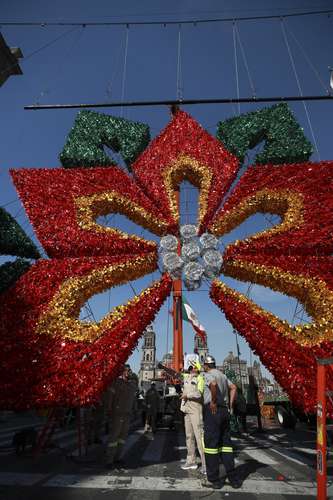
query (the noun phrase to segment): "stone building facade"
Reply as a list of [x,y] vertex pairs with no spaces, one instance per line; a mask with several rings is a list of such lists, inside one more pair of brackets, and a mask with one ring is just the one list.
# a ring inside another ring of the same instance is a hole
[[151,324],[146,329],[143,336],[144,341],[142,348],[142,356],[139,373],[139,384],[142,385],[142,382],[148,382],[155,379],[156,375],[156,335]]
[[208,349],[207,340],[205,341],[197,334],[196,333],[194,340],[194,352],[198,354],[200,363],[203,364],[203,362],[205,358],[208,353]]
[[230,350],[228,355],[223,361],[222,367],[223,371],[232,371],[235,375],[237,383],[241,381],[242,388],[243,387],[247,386],[249,383],[249,376],[248,372],[247,361],[243,360],[238,357],[234,355]]

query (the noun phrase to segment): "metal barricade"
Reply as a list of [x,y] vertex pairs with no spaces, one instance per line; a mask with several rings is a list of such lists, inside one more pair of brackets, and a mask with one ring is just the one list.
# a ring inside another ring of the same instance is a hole
[[317,359],[317,439],[317,500],[327,500],[327,398],[329,398],[333,407],[332,395],[332,391],[327,391],[326,386],[327,370],[333,366],[333,358]]

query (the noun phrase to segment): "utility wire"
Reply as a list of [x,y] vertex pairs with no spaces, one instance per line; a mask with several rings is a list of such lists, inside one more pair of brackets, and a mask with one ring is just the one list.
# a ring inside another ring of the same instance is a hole
[[[55,73],[56,77],[52,81],[52,85],[56,84],[65,78],[64,69],[65,65],[70,61],[70,57],[73,52],[75,47],[78,43],[83,33],[84,30],[81,26],[81,30],[77,30],[76,37],[74,36],[72,41],[68,49],[63,55],[60,63]],[[44,96],[50,92],[48,88],[42,89],[36,100],[36,104],[39,104],[39,100]]]
[[111,22],[94,22],[84,21],[72,22],[68,21],[60,22],[43,22],[45,21],[30,22],[0,21],[0,26],[24,26],[37,27],[60,26],[81,26],[85,27],[89,26],[93,26],[97,27],[102,26],[147,25],[164,25],[162,26],[181,24],[195,24],[193,25],[208,23],[243,21],[250,21],[276,19],[295,17],[330,14],[333,13],[332,9],[327,10],[307,11],[302,12],[285,14],[273,15],[252,16],[215,18],[216,19],[198,19],[178,21],[133,21]]
[[1,205],[1,208],[4,208],[14,203],[19,203],[20,201],[19,199],[15,199],[11,201],[10,201],[3,205]]
[[107,85],[106,91],[106,95],[110,97],[111,97],[113,91],[114,81],[117,73],[119,69],[121,52],[122,46],[122,42],[121,40],[118,47],[117,54],[115,60],[116,62],[113,69],[110,80],[109,81]]
[[[35,55],[45,49],[57,42],[59,40],[63,38],[67,35],[78,29],[78,27],[83,25],[75,25],[75,27],[63,33],[42,46],[24,57],[24,62],[28,60]],[[14,63],[8,66],[6,66],[6,68],[0,72],[0,75],[7,73],[9,69],[11,69],[17,66],[17,62]]]
[[[129,27],[127,24],[126,29],[125,45],[124,56],[124,62],[123,69],[122,82],[121,101],[122,102],[124,102],[125,90],[126,77],[127,67],[127,63],[128,45],[129,31]],[[120,116],[123,117],[123,105],[120,110]]]
[[252,77],[251,76],[247,59],[245,51],[242,43],[237,25],[235,24],[235,31],[241,51],[242,56],[245,68],[246,68],[247,73],[249,82],[252,92],[253,97],[256,97],[256,92]]
[[176,87],[176,92],[177,100],[182,101],[183,99],[182,78],[181,56],[181,24],[179,24],[178,36],[177,55],[177,66]]
[[134,287],[130,281],[128,283],[130,287],[131,288],[133,293],[134,293],[134,296],[138,295],[137,294],[137,293]]
[[87,302],[86,302],[84,307],[85,307],[88,312],[89,315],[89,312],[92,317],[95,323],[97,323],[97,321],[94,314],[90,304],[88,299]]
[[[233,34],[233,38],[234,56],[235,71],[236,83],[237,98],[239,101],[240,95],[239,82],[238,67],[237,52],[236,33],[236,24],[237,23],[233,22],[233,31],[232,29]],[[239,116],[241,112],[240,107],[240,102],[238,102],[238,114]]]
[[330,92],[327,86],[323,81],[318,71],[310,59],[305,50],[298,39],[289,26],[286,25],[285,27],[288,32],[293,38],[295,42],[298,46],[302,53],[304,57],[313,71],[323,89],[329,94]]
[[[300,95],[303,97],[303,93],[302,89],[298,75],[294,59],[287,36],[284,24],[284,20],[281,18],[281,27],[284,40],[290,60]],[[306,103],[303,101],[303,105],[307,119],[309,127],[315,147],[317,154],[318,159],[320,162],[320,156],[318,147],[315,135],[313,129],[308,110]]]

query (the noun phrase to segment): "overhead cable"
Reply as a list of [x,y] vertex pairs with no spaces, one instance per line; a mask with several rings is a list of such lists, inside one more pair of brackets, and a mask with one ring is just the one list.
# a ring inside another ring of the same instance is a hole
[[178,100],[181,101],[183,100],[182,78],[181,53],[181,41],[182,43],[181,34],[181,24],[179,24],[178,34],[177,55],[177,66],[176,87],[176,95]]
[[243,60],[247,73],[250,87],[251,87],[253,97],[257,96],[256,95],[256,92],[254,84],[250,71],[246,55],[245,50],[242,43],[237,25],[235,22],[235,30],[236,36],[238,40],[239,46],[240,47]]
[[298,46],[309,65],[311,69],[312,69],[320,84],[327,93],[329,93],[329,90],[327,86],[323,81],[318,71],[307,54],[305,50],[296,36],[288,25],[285,25],[285,28],[288,32],[293,38],[295,42]]
[[238,103],[238,114],[239,116],[241,112],[240,108],[240,104],[239,100],[240,96],[239,82],[238,67],[237,48],[236,35],[236,22],[233,22],[233,37],[234,57],[235,70],[236,84],[236,88]]
[[[303,97],[303,93],[297,71],[296,66],[287,36],[284,24],[284,20],[281,18],[281,27],[283,36],[292,67],[296,81],[299,91],[301,97]],[[311,134],[315,147],[318,159],[320,162],[320,155],[318,147],[317,142],[312,125],[310,117],[306,103],[302,101]]]
[[310,16],[324,14],[329,15],[333,13],[333,9],[328,10],[307,11],[296,13],[290,13],[275,15],[251,16],[237,17],[230,17],[201,20],[203,19],[168,21],[133,21],[111,22],[98,22],[80,21],[72,22],[68,21],[60,22],[49,22],[45,21],[31,22],[0,21],[0,26],[26,26],[37,27],[60,26],[93,26],[98,27],[109,26],[140,25],[160,25],[164,26],[168,25],[185,24],[198,24],[222,22],[245,21],[250,21],[276,19],[292,17]]
[[[66,52],[62,56],[60,64],[59,63],[58,68],[55,72],[56,77],[52,79],[52,84],[53,86],[65,78],[64,68],[66,64],[70,61],[70,56],[73,52],[75,47],[78,43],[84,31],[82,27],[76,31],[76,38],[74,33],[73,39]],[[42,97],[51,92],[48,88],[42,88],[36,99],[36,104],[39,104]],[[52,93],[52,88],[51,91]]]
[[111,98],[113,91],[115,78],[119,70],[120,65],[120,61],[122,49],[122,42],[121,39],[116,53],[117,54],[115,58],[114,59],[115,63],[114,63],[112,72],[111,77],[108,82],[107,84],[106,91],[106,95]]
[[[123,74],[122,77],[122,83],[121,98],[121,102],[124,102],[125,92],[126,75],[127,69],[127,63],[128,45],[129,31],[129,27],[127,24],[126,29],[125,43],[124,56]],[[120,114],[121,117],[123,117],[123,107],[121,107]]]
[[[31,53],[24,57],[24,62],[26,61],[41,51],[47,48],[55,43],[67,35],[78,29],[81,25],[76,25],[74,28],[70,29],[43,45],[42,46]],[[8,71],[9,70],[17,66],[17,62],[5,67],[5,69],[0,72],[0,75],[7,73]]]

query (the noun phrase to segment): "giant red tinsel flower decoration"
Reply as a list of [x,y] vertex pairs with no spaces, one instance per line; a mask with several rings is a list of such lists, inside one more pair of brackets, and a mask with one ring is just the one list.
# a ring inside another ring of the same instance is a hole
[[[50,258],[37,261],[14,285],[1,296],[0,374],[3,384],[0,399],[0,407],[13,408],[62,405],[73,406],[90,403],[98,397],[132,351],[145,328],[152,320],[171,290],[172,280],[167,274],[128,303],[115,309],[98,323],[85,324],[78,320],[80,309],[89,297],[104,290],[152,272],[157,268],[157,243],[99,225],[96,221],[98,216],[118,212],[158,235],[178,234],[179,213],[174,191],[183,180],[188,180],[199,188],[199,230],[222,236],[255,212],[278,213],[283,221],[271,229],[229,246],[224,253],[223,273],[238,279],[260,284],[298,298],[314,320],[311,324],[293,327],[257,306],[247,298],[215,279],[211,289],[211,297],[295,402],[306,410],[313,411],[316,403],[315,386],[316,357],[330,357],[333,345],[333,294],[332,255],[333,247],[333,162],[257,166],[248,168],[221,209],[221,204],[238,172],[239,162],[221,143],[206,132],[186,113],[178,111],[166,128],[132,164],[132,175],[119,168],[25,169],[12,171],[12,177],[37,236]],[[328,384],[333,390],[333,379],[329,376]]]

